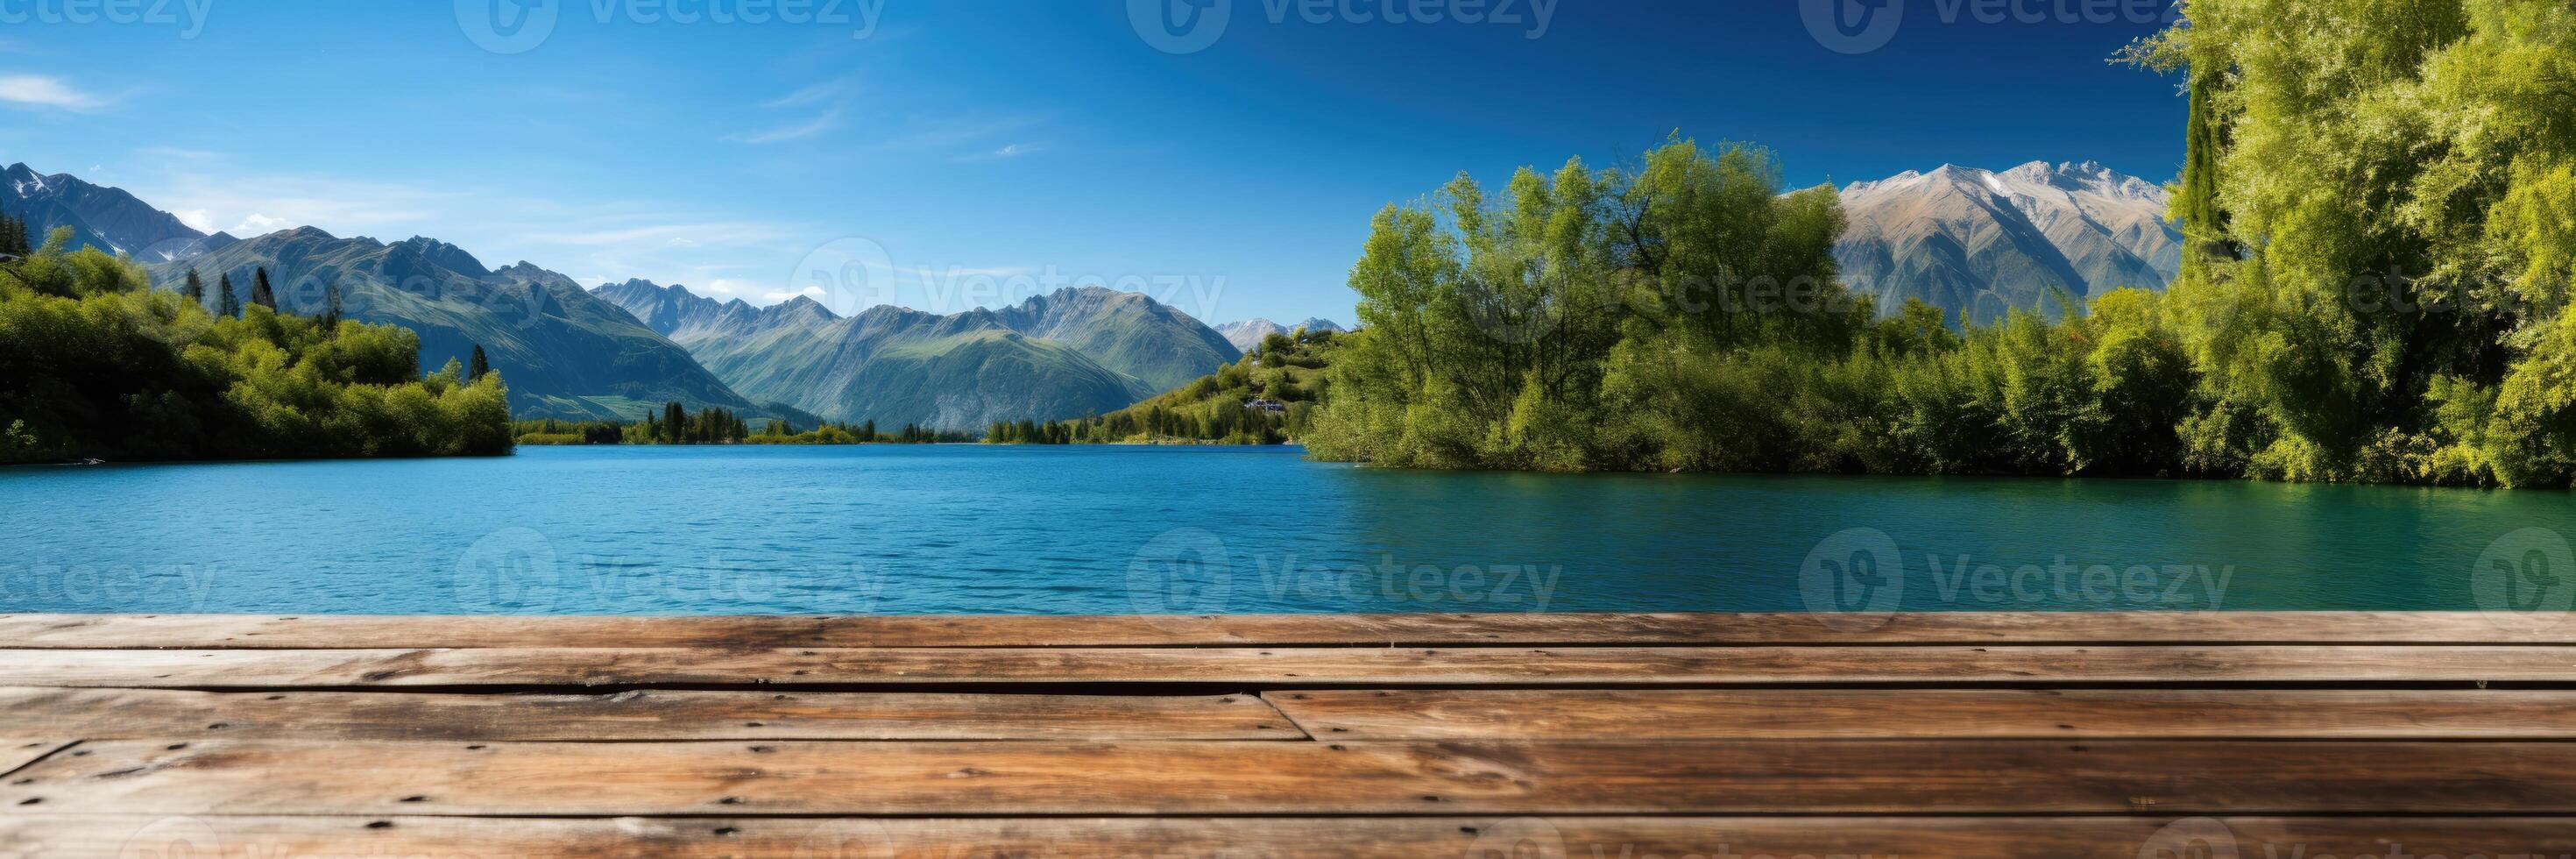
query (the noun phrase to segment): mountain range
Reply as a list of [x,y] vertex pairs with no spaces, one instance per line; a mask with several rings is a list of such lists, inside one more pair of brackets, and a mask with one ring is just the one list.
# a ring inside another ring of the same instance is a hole
[[1058,419],[1110,411],[1189,381],[1241,357],[1225,339],[1186,314],[1143,295],[1095,287],[1067,288],[1005,308],[979,308],[946,315],[882,305],[845,318],[804,296],[766,307],[696,295],[682,286],[631,280],[597,287],[593,292],[685,348],[735,389],[757,398],[774,399],[831,419],[915,423],[945,428],[980,428],[995,420]]
[[673,400],[689,409],[717,407],[809,425],[825,417],[965,429],[1002,419],[1059,419],[1110,411],[1198,377],[1240,357],[1223,337],[1190,317],[1144,296],[1096,288],[1063,290],[1010,307],[945,315],[884,306],[843,319],[808,299],[757,309],[742,301],[718,302],[638,280],[587,290],[568,277],[525,261],[495,269],[453,244],[423,237],[388,243],[365,237],[343,237],[309,226],[242,239],[199,231],[120,189],[95,185],[66,174],[42,174],[21,164],[0,173],[0,208],[27,220],[35,239],[69,226],[73,243],[124,254],[146,264],[157,287],[174,288],[195,270],[211,294],[226,276],[246,303],[256,271],[267,270],[283,310],[321,313],[327,286],[337,286],[347,318],[400,325],[420,334],[424,368],[467,358],[478,345],[510,384],[514,416],[631,420]]
[[1317,317],[1308,319],[1293,326],[1283,326],[1265,318],[1257,318],[1215,326],[1215,330],[1239,351],[1250,352],[1265,338],[1272,333],[1288,334],[1300,329],[1312,331],[1332,331],[1339,332],[1347,330],[1330,320]]
[[730,389],[683,350],[615,306],[595,298],[568,277],[525,262],[494,270],[454,245],[419,236],[391,244],[364,237],[342,238],[309,226],[249,238],[192,257],[149,266],[156,284],[175,285],[191,270],[198,271],[210,294],[226,276],[246,303],[255,270],[268,270],[282,309],[309,314],[322,312],[325,285],[338,285],[347,318],[405,326],[420,335],[424,368],[466,359],[478,344],[511,387],[512,413],[524,417],[628,420],[672,400],[692,410],[719,406],[746,414],[811,418],[790,408],[757,404]]
[[22,162],[0,170],[0,208],[29,223],[32,243],[39,244],[56,228],[72,228],[70,247],[92,246],[148,263],[166,262],[217,249],[236,240],[223,232],[210,236],[181,222],[177,217],[147,205],[121,189],[95,185],[68,174],[41,175]]
[[2054,308],[2052,294],[2059,288],[2078,301],[2127,285],[2161,290],[2179,270],[2182,236],[2165,218],[2167,190],[2092,162],[2057,164],[2033,162],[2000,172],[1946,165],[1927,173],[1910,171],[1881,181],[1852,183],[1840,192],[1849,227],[1834,251],[1844,282],[1856,293],[1876,296],[1881,311],[1891,311],[1908,298],[1916,298],[1984,323],[2001,317],[2008,308]]

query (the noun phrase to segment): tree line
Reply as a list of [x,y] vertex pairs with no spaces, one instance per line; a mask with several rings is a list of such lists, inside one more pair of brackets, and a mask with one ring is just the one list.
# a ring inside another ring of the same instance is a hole
[[681,402],[672,401],[632,422],[543,419],[516,421],[511,427],[519,445],[690,445],[723,444],[780,445],[840,445],[874,443],[919,444],[973,442],[978,438],[964,431],[945,431],[909,423],[893,433],[880,433],[874,419],[855,423],[825,422],[802,432],[786,419],[771,418],[756,432],[741,414],[721,407],[705,407],[691,414]]
[[272,294],[255,292],[252,304],[218,315],[205,309],[202,283],[194,296],[155,290],[139,264],[92,248],[69,250],[70,229],[57,229],[41,247],[29,247],[25,220],[0,214],[0,417],[0,463],[461,455],[509,453],[507,388],[497,373],[471,379],[456,362],[426,376],[419,371],[419,337],[405,328],[278,311]]

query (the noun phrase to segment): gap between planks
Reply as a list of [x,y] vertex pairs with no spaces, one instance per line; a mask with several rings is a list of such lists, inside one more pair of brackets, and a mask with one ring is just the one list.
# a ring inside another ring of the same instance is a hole
[[561,687],[681,685],[780,685],[899,686],[933,684],[1216,684],[1255,687],[1331,685],[1517,685],[1542,686],[1771,684],[2180,683],[2576,682],[2576,646],[2287,645],[2211,646],[2128,646],[1802,646],[1515,648],[1168,648],[1004,649],[887,648],[766,650],[525,648],[414,650],[0,650],[0,685],[171,688]]
[[1869,615],[1818,613],[1630,613],[1558,614],[1497,612],[1485,614],[1126,616],[586,617],[465,616],[451,617],[184,615],[0,615],[0,639],[7,647],[54,649],[403,649],[484,647],[717,648],[850,647],[985,647],[1496,646],[1898,644],[2576,644],[2576,619],[2563,613],[2405,612],[1933,612]]

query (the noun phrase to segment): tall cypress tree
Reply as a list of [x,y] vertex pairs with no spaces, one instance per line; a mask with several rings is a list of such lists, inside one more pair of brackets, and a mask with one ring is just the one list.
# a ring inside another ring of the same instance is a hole
[[32,253],[34,240],[29,231],[29,225],[25,220],[9,216],[4,210],[0,210],[0,256],[22,258]]
[[325,305],[322,323],[326,334],[333,332],[343,317],[342,295],[335,280],[325,286]]
[[228,273],[219,275],[219,315],[232,318],[239,318],[241,311],[241,306],[235,288],[231,282]]
[[491,372],[491,367],[483,347],[476,343],[472,349],[468,381],[478,381]]
[[186,272],[182,295],[202,309],[205,301],[205,290],[198,270],[192,267]]
[[251,293],[251,302],[274,311],[278,310],[278,302],[268,275],[264,267],[255,268],[254,284]]
[[666,403],[664,414],[664,421],[670,444],[685,444],[685,432],[687,421],[684,405],[676,401]]

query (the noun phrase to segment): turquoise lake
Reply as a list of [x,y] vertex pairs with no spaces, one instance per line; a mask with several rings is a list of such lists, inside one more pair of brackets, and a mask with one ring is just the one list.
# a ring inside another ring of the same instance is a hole
[[528,448],[509,458],[0,469],[0,612],[514,613],[529,614],[947,613],[1198,613],[1202,612],[2307,609],[2527,609],[2566,597],[2563,534],[2576,532],[2576,501],[2567,494],[2226,482],[1397,472],[1306,461],[1297,449],[877,445],[851,448]]

